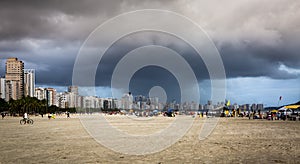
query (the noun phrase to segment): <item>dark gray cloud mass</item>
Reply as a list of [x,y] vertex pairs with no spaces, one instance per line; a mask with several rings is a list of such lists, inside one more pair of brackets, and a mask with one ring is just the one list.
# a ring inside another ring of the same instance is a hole
[[[223,60],[227,77],[231,78],[240,77],[256,77],[263,76],[276,79],[295,78],[299,77],[299,73],[288,72],[279,68],[283,66],[288,69],[295,70],[300,70],[300,30],[300,2],[296,0],[281,1],[277,0],[255,0],[251,1],[233,0],[229,2],[211,1],[176,0],[172,1],[103,1],[89,0],[85,1],[69,0],[56,0],[50,1],[29,0],[25,1],[17,0],[2,0],[0,4],[0,59],[5,59],[13,56],[18,57],[25,62],[25,67],[37,69],[37,84],[66,85],[71,85],[73,65],[80,47],[86,38],[95,28],[106,20],[123,12],[147,8],[155,8],[171,10],[187,16],[203,27],[216,45]],[[166,46],[175,50],[182,54],[195,70],[199,81],[208,78],[207,70],[201,59],[196,56],[194,50],[181,40],[158,33],[145,33],[126,37],[115,43],[107,53],[98,70],[97,84],[101,86],[108,86],[113,68],[116,63],[124,53],[140,46],[150,44]],[[141,73],[136,77],[145,82],[150,79],[146,73]],[[4,61],[0,62],[0,75],[4,75]],[[157,77],[168,77],[158,73]]]

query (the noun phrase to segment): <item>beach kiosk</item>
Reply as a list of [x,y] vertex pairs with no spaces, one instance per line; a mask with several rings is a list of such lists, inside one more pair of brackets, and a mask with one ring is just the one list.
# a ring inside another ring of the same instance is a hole
[[299,116],[300,112],[299,114],[300,106],[300,105],[289,105],[285,106],[285,108],[291,111],[290,115],[288,115],[290,119],[291,120],[292,120],[296,121],[298,117],[299,121],[300,120]]
[[288,105],[286,106],[285,106],[279,109],[279,113],[280,112],[288,119],[292,120],[296,120],[298,116],[299,119],[299,113],[295,111],[300,109],[300,105]]

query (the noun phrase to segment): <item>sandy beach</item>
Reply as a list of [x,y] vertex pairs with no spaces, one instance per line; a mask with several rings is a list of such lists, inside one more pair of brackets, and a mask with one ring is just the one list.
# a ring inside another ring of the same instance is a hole
[[[128,155],[115,152],[101,145],[92,138],[82,125],[79,119],[74,116],[68,118],[63,117],[49,120],[45,117],[30,117],[35,121],[33,125],[19,125],[20,118],[6,117],[0,121],[0,155],[1,153],[0,163],[299,163],[300,155],[300,121],[285,121],[249,120],[246,118],[221,118],[212,133],[207,139],[200,141],[198,138],[199,132],[206,118],[197,118],[191,128],[183,138],[165,150],[153,154],[143,155]],[[157,131],[165,127],[173,121],[169,118],[159,116],[156,120],[144,121],[134,124],[120,116],[106,116],[111,124],[130,134],[139,134],[146,135]]]

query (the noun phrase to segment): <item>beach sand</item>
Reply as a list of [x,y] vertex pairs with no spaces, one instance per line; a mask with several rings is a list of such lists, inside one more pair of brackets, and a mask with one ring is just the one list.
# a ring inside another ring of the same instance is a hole
[[[300,121],[285,121],[249,120],[246,118],[221,118],[210,136],[206,139],[200,141],[198,138],[199,132],[206,118],[196,118],[193,125],[186,135],[177,142],[163,151],[152,154],[144,155],[128,155],[115,152],[101,145],[93,139],[83,127],[79,119],[74,116],[70,118],[63,117],[49,120],[45,117],[31,117],[35,121],[33,125],[19,125],[20,118],[6,117],[0,121],[0,163],[300,163]],[[106,116],[111,122],[111,124],[130,134],[150,134],[168,126],[168,124],[172,122],[172,118],[159,117],[153,121],[140,121],[140,123],[133,123],[125,119],[121,116]]]

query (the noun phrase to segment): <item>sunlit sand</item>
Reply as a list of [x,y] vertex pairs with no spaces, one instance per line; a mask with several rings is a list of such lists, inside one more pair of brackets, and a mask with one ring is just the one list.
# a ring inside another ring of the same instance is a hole
[[[86,131],[81,124],[80,120],[73,115],[70,119],[63,116],[52,119],[37,117],[30,117],[35,121],[33,125],[19,125],[20,118],[16,118],[6,117],[0,121],[0,155],[1,153],[0,163],[96,163],[114,163],[118,162],[131,163],[200,163],[288,163],[297,163],[300,158],[300,121],[278,121],[256,120],[249,120],[245,118],[222,118],[210,136],[206,139],[201,141],[198,139],[201,128],[206,118],[196,118],[193,125],[186,135],[169,148],[157,153],[146,155],[128,155],[115,152],[101,145],[92,138]],[[157,132],[165,128],[171,123],[173,118],[161,117],[155,117],[149,120],[131,120],[123,116],[105,116],[112,125],[127,133],[136,135],[138,134],[145,135]]]

